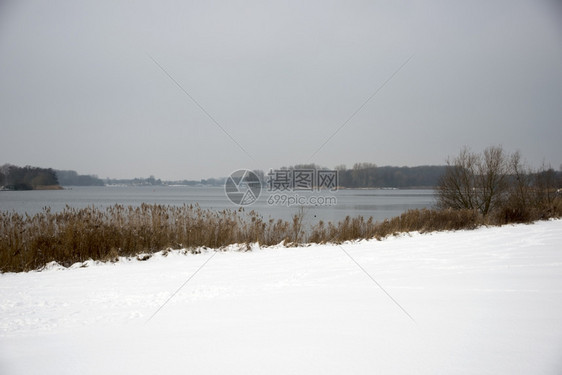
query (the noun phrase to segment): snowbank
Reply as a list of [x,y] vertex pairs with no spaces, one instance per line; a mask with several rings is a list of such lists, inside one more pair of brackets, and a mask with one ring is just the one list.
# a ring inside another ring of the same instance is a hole
[[65,269],[52,265],[44,271],[0,275],[0,374],[157,374],[291,374],[374,374],[560,374],[562,365],[562,220],[534,224],[488,228],[468,231],[411,235],[342,245],[317,245],[301,248],[274,248],[241,252],[205,252],[197,255],[174,252],[154,256],[147,260],[99,264],[92,261],[85,266]]

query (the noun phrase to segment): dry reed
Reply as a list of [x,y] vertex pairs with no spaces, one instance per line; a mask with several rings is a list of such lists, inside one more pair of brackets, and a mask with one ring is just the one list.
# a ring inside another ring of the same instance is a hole
[[[170,206],[143,204],[137,207],[116,205],[103,209],[92,207],[78,209],[67,206],[62,212],[53,212],[48,208],[33,216],[11,212],[0,212],[0,272],[18,272],[38,269],[53,261],[65,266],[88,260],[114,261],[120,256],[131,257],[167,249],[190,249],[194,251],[202,247],[220,249],[232,244],[243,244],[258,243],[264,247],[283,243],[288,246],[304,243],[339,243],[349,240],[375,238],[379,239],[402,232],[417,231],[423,232],[444,230],[472,229],[482,225],[493,225],[506,223],[506,215],[497,218],[485,217],[473,210],[410,210],[397,217],[379,222],[361,217],[348,217],[337,223],[321,221],[307,230],[304,224],[304,211],[300,211],[289,221],[271,219],[266,221],[254,211],[247,212],[242,209],[217,211],[205,210],[196,205]],[[559,217],[561,210],[560,200],[556,200],[553,212],[548,212],[548,217]],[[546,218],[543,212],[530,219]]]

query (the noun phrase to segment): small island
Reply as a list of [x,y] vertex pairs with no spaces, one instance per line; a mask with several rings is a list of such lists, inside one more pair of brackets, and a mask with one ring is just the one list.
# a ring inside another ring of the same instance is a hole
[[63,188],[59,183],[56,172],[50,168],[43,168],[28,166],[22,167],[6,164],[0,167],[0,190],[4,191],[25,190],[62,190]]

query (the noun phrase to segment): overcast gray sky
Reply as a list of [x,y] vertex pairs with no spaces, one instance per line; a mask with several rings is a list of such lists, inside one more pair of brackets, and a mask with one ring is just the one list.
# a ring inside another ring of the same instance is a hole
[[[499,143],[508,151],[520,150],[529,164],[536,167],[546,160],[557,170],[562,160],[562,8],[557,1],[187,1],[0,1],[0,162],[75,170],[104,177],[145,177],[152,174],[165,179],[195,179],[226,175],[239,168],[265,169],[310,162],[329,167],[367,161],[382,165],[405,165],[444,164],[448,155],[456,155],[464,144],[476,151]],[[343,124],[376,92],[348,123]]]

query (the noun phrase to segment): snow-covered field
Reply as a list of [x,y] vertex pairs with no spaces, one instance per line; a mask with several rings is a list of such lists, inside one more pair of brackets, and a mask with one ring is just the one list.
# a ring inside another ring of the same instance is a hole
[[322,245],[299,248],[256,249],[250,252],[205,252],[199,255],[159,254],[146,261],[123,261],[113,264],[91,264],[84,268],[60,269],[56,267],[40,272],[0,275],[0,374],[413,374],[562,374],[562,220],[455,232],[410,235],[342,245]]

